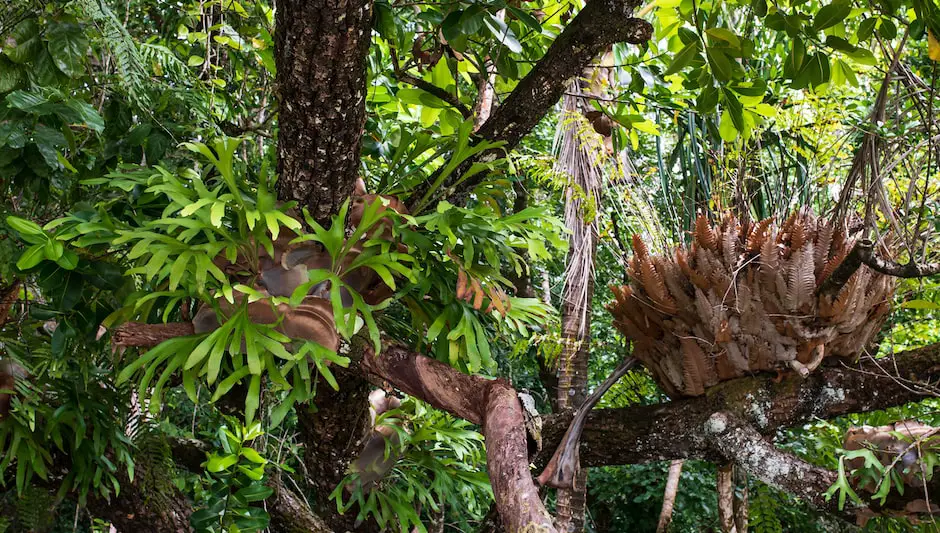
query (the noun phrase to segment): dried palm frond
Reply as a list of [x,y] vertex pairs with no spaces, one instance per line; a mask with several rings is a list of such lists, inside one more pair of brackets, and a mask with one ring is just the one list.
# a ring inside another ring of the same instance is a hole
[[633,239],[634,254],[629,267],[630,286],[614,287],[614,301],[607,305],[617,328],[635,343],[634,356],[648,367],[660,385],[672,396],[697,396],[716,383],[755,372],[791,368],[805,374],[815,369],[825,357],[853,357],[862,351],[882,325],[889,310],[894,287],[892,279],[862,266],[836,294],[820,294],[818,289],[844,259],[853,243],[846,230],[808,212],[795,213],[779,226],[771,219],[744,225],[728,214],[717,226],[701,215],[695,223],[693,244],[687,249],[679,247],[672,256],[652,256],[638,236]]

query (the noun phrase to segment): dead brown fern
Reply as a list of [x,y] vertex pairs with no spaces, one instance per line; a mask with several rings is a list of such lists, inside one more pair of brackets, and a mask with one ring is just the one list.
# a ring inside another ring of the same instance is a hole
[[806,211],[795,213],[779,226],[771,219],[744,225],[728,214],[715,226],[703,214],[697,218],[690,248],[678,248],[673,255],[652,256],[638,236],[633,239],[634,256],[629,263],[630,286],[613,287],[615,299],[606,307],[613,314],[615,326],[635,343],[634,356],[647,366],[670,396],[697,396],[718,382],[755,372],[792,368],[804,374],[814,370],[825,357],[851,357],[863,351],[886,318],[895,283],[889,278],[862,266],[835,295],[820,294],[819,287],[844,259],[853,244],[843,225],[835,225]]

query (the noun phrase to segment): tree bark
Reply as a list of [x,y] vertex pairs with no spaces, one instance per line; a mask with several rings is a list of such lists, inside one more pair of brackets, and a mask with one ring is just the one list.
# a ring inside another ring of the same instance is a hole
[[722,533],[730,533],[735,531],[734,512],[734,463],[717,464],[716,480],[718,503],[717,507],[718,511],[719,527]]
[[[373,0],[279,0],[277,6],[275,44],[279,106],[278,157],[278,199],[283,202],[294,200],[308,209],[318,223],[329,226],[329,219],[349,197],[359,176],[361,138],[365,121],[366,57],[371,41]],[[315,492],[314,510],[335,530],[351,530],[356,514],[339,515],[328,497],[345,475],[346,468],[357,452],[368,425],[368,384],[353,372],[337,372],[341,388],[337,393],[324,383],[319,385],[315,411],[298,409],[299,426],[305,447],[305,460]]]
[[[791,372],[778,381],[766,374],[729,381],[710,389],[705,396],[647,406],[594,410],[589,414],[582,439],[581,461],[584,466],[618,465],[691,458],[720,462],[726,461],[704,438],[703,429],[711,414],[727,411],[747,421],[763,436],[772,437],[778,429],[798,425],[814,419],[828,419],[847,414],[884,409],[937,396],[937,390],[927,385],[940,379],[940,343],[903,352],[877,360],[866,357],[854,365],[821,367],[804,379]],[[534,462],[537,466],[547,463],[571,419],[570,413],[547,416],[543,425],[543,448]]]
[[279,200],[284,201],[295,200],[309,209],[316,220],[323,225],[350,195],[359,173],[361,137],[365,120],[366,66],[365,60],[371,41],[372,0],[278,0],[275,38],[277,73],[276,80],[279,99],[278,144]]
[[[314,400],[315,406],[301,406],[297,408],[300,439],[304,444],[304,463],[308,472],[308,480],[314,489],[313,511],[324,520],[333,531],[350,531],[354,529],[357,513],[353,510],[343,515],[336,513],[336,504],[330,500],[329,496],[346,475],[349,464],[355,459],[362,447],[363,439],[371,430],[368,409],[369,383],[356,373],[341,369],[334,369],[333,373],[339,385],[339,390],[335,391],[322,379],[317,385],[317,394]],[[358,531],[374,531],[376,524],[370,521],[359,526]]]
[[491,380],[464,374],[447,365],[426,357],[418,355],[399,345],[386,343],[381,354],[377,356],[367,347],[359,366],[365,371],[388,382],[407,394],[423,399],[438,409],[442,409],[482,426],[486,443],[487,465],[496,504],[504,529],[511,533],[526,531],[555,532],[551,518],[545,509],[529,470],[526,432],[522,409],[514,389],[502,379]]
[[[171,494],[155,494],[141,490],[137,483],[129,481],[124,474],[119,477],[121,490],[119,496],[115,496],[109,501],[97,498],[89,498],[88,509],[93,516],[109,521],[119,533],[130,533],[144,530],[156,533],[188,533],[192,531],[189,519],[192,512],[192,504],[185,495],[173,487]],[[142,524],[146,524],[146,528],[142,528]]]

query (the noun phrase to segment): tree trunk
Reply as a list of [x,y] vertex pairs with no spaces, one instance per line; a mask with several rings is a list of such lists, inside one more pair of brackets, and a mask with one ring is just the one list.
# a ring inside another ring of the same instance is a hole
[[[276,35],[277,89],[279,98],[278,139],[278,196],[281,201],[296,200],[301,207],[307,207],[318,222],[327,225],[331,216],[350,195],[359,176],[361,135],[365,121],[366,57],[371,42],[372,0],[279,0],[276,12]],[[313,508],[333,530],[352,530],[356,512],[338,515],[329,495],[345,475],[347,466],[356,454],[368,424],[368,383],[350,372],[337,372],[341,391],[335,392],[324,383],[319,384],[315,411],[298,409],[299,426],[305,447],[305,464],[314,483]]]
[[[590,322],[594,288],[594,265],[597,241],[595,220],[585,220],[584,208],[591,207],[596,209],[600,179],[595,157],[578,131],[578,122],[573,123],[567,115],[561,121],[561,142],[558,165],[580,191],[576,193],[571,187],[567,192],[565,212],[566,224],[572,233],[569,239],[569,252],[562,306],[562,352],[558,360],[558,410],[574,410],[583,403],[587,395],[587,376],[590,336]],[[577,468],[573,489],[558,489],[556,527],[561,531],[577,532],[584,530],[584,520],[587,471]],[[564,101],[564,113],[578,113],[579,97],[568,97]],[[572,93],[579,93],[579,80],[571,83]],[[588,199],[593,200],[593,206],[586,205]]]
[[276,39],[277,88],[279,95],[278,147],[279,197],[281,201],[295,200],[309,209],[317,222],[324,223],[349,196],[359,174],[361,137],[365,119],[366,71],[365,59],[371,39],[372,0],[279,0],[276,12]]
[[[313,484],[315,499],[311,504],[315,513],[320,517],[335,531],[352,531],[358,510],[354,509],[343,515],[336,513],[336,504],[329,499],[329,495],[345,477],[349,463],[356,457],[362,446],[362,439],[370,429],[369,424],[368,402],[369,384],[351,371],[336,369],[334,373],[339,385],[339,391],[335,391],[323,381],[317,384],[316,408],[315,413],[302,407],[298,408],[298,419],[301,439],[305,445],[304,462],[307,469],[306,476]],[[376,525],[372,520],[360,525],[357,531],[365,532],[374,530]]]

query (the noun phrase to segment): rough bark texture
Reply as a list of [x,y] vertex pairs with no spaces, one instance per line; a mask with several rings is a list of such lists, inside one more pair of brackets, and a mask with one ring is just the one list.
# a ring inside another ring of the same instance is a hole
[[278,164],[280,201],[297,200],[301,206],[307,206],[316,220],[324,223],[349,196],[359,173],[361,137],[365,119],[366,69],[365,59],[371,39],[372,0],[279,0],[276,12],[276,35],[277,87],[279,98]]
[[[804,379],[792,372],[776,383],[773,376],[763,375],[730,381],[710,389],[706,396],[656,405],[597,410],[590,412],[582,439],[581,460],[584,466],[631,464],[653,461],[694,458],[721,462],[723,457],[704,439],[702,428],[712,414],[726,410],[745,420],[764,436],[773,436],[777,429],[797,425],[816,418],[827,419],[842,415],[882,409],[924,399],[936,393],[922,384],[940,379],[940,343],[908,351],[878,360],[867,358],[852,366],[822,367]],[[571,418],[570,414],[547,416],[543,428],[543,448],[535,464],[545,464],[564,433]]]
[[[336,504],[328,497],[345,476],[349,465],[361,448],[363,437],[370,431],[368,407],[369,383],[353,372],[336,369],[334,373],[340,388],[335,392],[323,379],[317,384],[316,410],[302,407],[298,408],[298,423],[301,439],[305,446],[304,460],[309,476],[309,482],[313,485],[315,501],[311,501],[315,513],[324,519],[332,530],[345,531],[354,529],[356,514],[354,509],[343,515],[336,514]],[[376,524],[370,521],[359,526],[358,531],[375,530]]]
[[189,519],[193,509],[192,504],[182,493],[173,488],[173,494],[155,495],[141,490],[136,483],[130,481],[122,474],[119,478],[121,488],[120,495],[108,501],[101,499],[90,499],[88,503],[89,512],[94,516],[109,521],[119,533],[145,531],[157,533],[180,533],[192,531]]
[[747,472],[742,468],[736,468],[734,472],[734,482],[735,486],[733,507],[734,511],[734,520],[736,533],[747,533],[749,521],[749,504]]
[[717,487],[719,528],[722,533],[729,533],[734,531],[734,467],[734,463],[728,463],[717,466],[716,483]]
[[[704,425],[705,440],[727,460],[735,462],[763,482],[806,500],[817,508],[837,512],[836,499],[827,502],[823,494],[836,481],[837,473],[810,464],[793,455],[777,449],[744,420],[728,412],[720,412],[711,415]],[[727,518],[728,532],[733,526],[733,511]],[[733,488],[731,471],[726,473],[729,486]],[[731,495],[729,490],[727,505],[732,506]]]
[[502,379],[488,380],[480,377],[463,374],[451,367],[432,359],[415,354],[406,348],[393,344],[386,344],[381,354],[377,356],[367,349],[359,365],[363,370],[390,383],[407,394],[423,399],[438,409],[442,409],[482,426],[486,444],[488,469],[497,507],[505,530],[512,533],[523,531],[555,531],[550,517],[542,503],[528,467],[527,443],[522,408],[513,388]]
[[270,483],[275,492],[274,497],[268,500],[269,505],[268,510],[271,517],[271,530],[280,533],[329,533],[333,531],[322,519],[311,513],[309,508],[304,501],[291,491],[284,487],[279,479],[275,478]]
[[557,38],[536,66],[518,85],[502,104],[499,110],[480,129],[479,133],[483,138],[504,140],[511,146],[515,146],[539,121],[546,111],[559,100],[569,79],[580,74],[585,65],[614,43],[623,42],[638,44],[648,41],[652,34],[652,26],[644,20],[630,17],[640,2],[636,0],[591,0],[578,14]]
[[[350,195],[359,176],[361,135],[365,121],[366,57],[371,42],[372,0],[279,0],[276,12],[276,35],[277,88],[279,100],[278,167],[278,196],[281,201],[296,200],[301,207],[307,207],[318,222],[326,223]],[[305,448],[305,460],[315,491],[315,511],[335,530],[352,530],[355,514],[338,515],[328,496],[345,475],[348,463],[353,459],[368,425],[368,384],[355,374],[338,372],[341,389],[337,393],[323,382],[318,389],[316,412],[298,410],[299,425]],[[363,526],[367,529],[375,526],[371,522]]]
[[112,335],[112,346],[116,348],[131,347],[151,348],[170,338],[195,334],[192,322],[185,322],[162,324],[149,324],[137,322],[127,322],[116,328]]
[[[486,151],[462,164],[435,195],[448,197],[454,204],[465,204],[470,191],[486,176],[482,173],[468,179],[456,187],[452,186],[474,162],[495,160],[504,150],[514,148],[561,97],[569,79],[580,74],[584,66],[602,51],[614,43],[625,42],[636,44],[648,41],[652,34],[652,26],[644,20],[630,17],[639,4],[638,0],[591,0],[578,14],[557,38],[543,57],[478,131],[478,137],[492,141],[502,141],[506,143],[502,148]],[[432,179],[417,188],[411,197],[414,202],[423,198]]]

